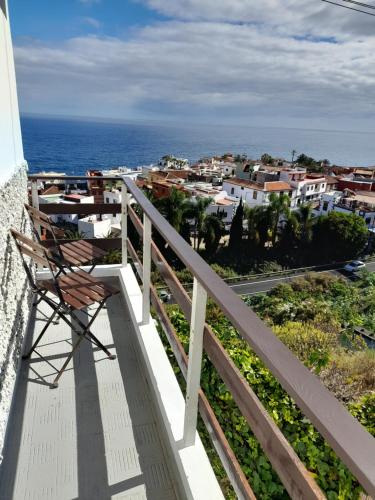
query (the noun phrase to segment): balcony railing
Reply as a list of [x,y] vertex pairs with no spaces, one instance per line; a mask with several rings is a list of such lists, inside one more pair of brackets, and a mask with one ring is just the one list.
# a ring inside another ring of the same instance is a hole
[[[122,204],[47,204],[39,207],[48,214],[74,213],[83,214],[106,214],[121,213],[122,227],[121,239],[94,240],[105,248],[122,248],[122,266],[132,261],[143,285],[143,321],[148,323],[151,302],[165,332],[182,373],[187,382],[183,446],[189,446],[195,440],[198,410],[202,418],[238,498],[256,498],[200,385],[202,353],[206,352],[291,497],[302,499],[317,499],[325,498],[323,493],[294,450],[277,426],[205,321],[206,304],[208,296],[218,305],[233,325],[307,417],[370,495],[375,496],[375,440],[365,429],[302,363],[298,360],[257,316],[170,225],[145,196],[132,180],[124,178],[122,189]],[[160,273],[190,324],[190,348],[187,356],[166,311],[151,282],[151,265],[152,261]],[[192,300],[152,239],[152,228],[157,231],[194,276]],[[127,229],[130,220],[143,241],[142,262],[128,237]],[[52,177],[30,176],[32,183],[32,199],[34,206],[38,206],[37,181]],[[143,224],[129,203],[131,195],[141,209],[143,214]],[[92,178],[62,176],[62,180],[83,180]],[[105,181],[119,181],[118,177],[101,177]]]

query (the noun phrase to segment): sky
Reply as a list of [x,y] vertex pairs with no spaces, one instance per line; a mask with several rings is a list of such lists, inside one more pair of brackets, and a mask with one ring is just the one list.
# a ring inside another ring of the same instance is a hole
[[21,113],[94,117],[127,121],[144,120],[293,127],[362,131],[375,131],[375,18],[314,0],[8,0],[14,47]]

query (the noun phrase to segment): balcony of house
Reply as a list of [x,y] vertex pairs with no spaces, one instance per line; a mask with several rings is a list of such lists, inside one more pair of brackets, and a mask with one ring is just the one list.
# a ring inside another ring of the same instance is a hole
[[[199,415],[234,493],[240,500],[257,498],[206,395],[200,387],[202,353],[208,357],[264,451],[290,497],[298,499],[321,499],[326,498],[313,476],[275,423],[206,321],[206,305],[209,297],[222,310],[241,336],[251,347],[355,477],[368,494],[375,495],[375,441],[306,367],[302,365],[240,298],[224,283],[158,212],[131,179],[123,178],[121,204],[83,204],[78,207],[51,203],[39,207],[47,214],[77,213],[83,215],[119,214],[121,218],[121,238],[89,239],[106,251],[116,251],[120,258],[119,264],[96,265],[93,275],[119,289],[120,293],[110,298],[93,325],[93,332],[117,359],[108,359],[96,345],[85,341],[76,352],[59,382],[58,388],[52,388],[54,378],[76,338],[76,333],[62,321],[52,325],[31,358],[21,362],[8,425],[0,482],[0,499],[88,499],[131,498],[170,499],[174,498],[219,499],[224,497],[197,430]],[[190,326],[189,348],[187,354],[151,280],[152,265],[166,283]],[[186,292],[155,241],[156,233],[194,275],[193,296]],[[47,305],[37,304],[32,310],[23,349],[27,349],[42,330],[49,313]],[[37,176],[31,176],[33,205],[38,209]],[[49,279],[49,271],[40,267],[35,272],[39,280]],[[171,354],[182,373],[179,382],[170,361]],[[56,243],[48,238],[43,244],[48,248]],[[119,182],[117,177],[103,180]]]

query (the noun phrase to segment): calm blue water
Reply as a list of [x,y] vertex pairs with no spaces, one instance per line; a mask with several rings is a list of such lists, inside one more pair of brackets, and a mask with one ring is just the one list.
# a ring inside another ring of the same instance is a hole
[[157,162],[159,158],[166,154],[173,154],[193,161],[205,156],[228,152],[245,153],[252,158],[257,158],[266,152],[275,156],[290,158],[293,149],[318,159],[328,158],[334,164],[367,166],[375,164],[375,147],[374,134],[366,133],[273,128],[238,127],[195,125],[134,124],[94,122],[70,120],[22,117],[22,127],[25,157],[29,163],[31,174],[43,170],[50,170],[79,175],[84,173],[89,168],[105,168],[125,165],[130,167]]

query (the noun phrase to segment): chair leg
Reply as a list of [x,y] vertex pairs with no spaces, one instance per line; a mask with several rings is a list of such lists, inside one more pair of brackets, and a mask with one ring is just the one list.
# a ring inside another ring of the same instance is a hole
[[82,330],[82,335],[87,336],[92,339],[93,342],[106,354],[108,358],[112,360],[116,359],[116,355],[111,354],[108,350],[93,334],[90,330],[91,325],[92,325],[100,311],[104,305],[104,301],[99,303],[99,306],[91,318],[87,325],[85,325],[72,311],[71,314],[72,318],[76,321]]
[[36,348],[46,331],[51,323],[58,312],[57,310],[54,310],[52,315],[51,316],[35,341],[31,348],[26,354],[22,355],[22,359],[28,359],[32,353]]
[[85,335],[87,335],[100,349],[104,351],[108,358],[112,360],[116,359],[116,355],[115,354],[111,354],[105,346],[94,336],[90,330],[88,330]]
[[58,382],[59,380],[66,368],[72,358],[74,353],[77,349],[82,341],[84,337],[83,335],[80,335],[73,347],[73,348],[63,365],[51,385],[51,388],[57,388],[58,386]]

